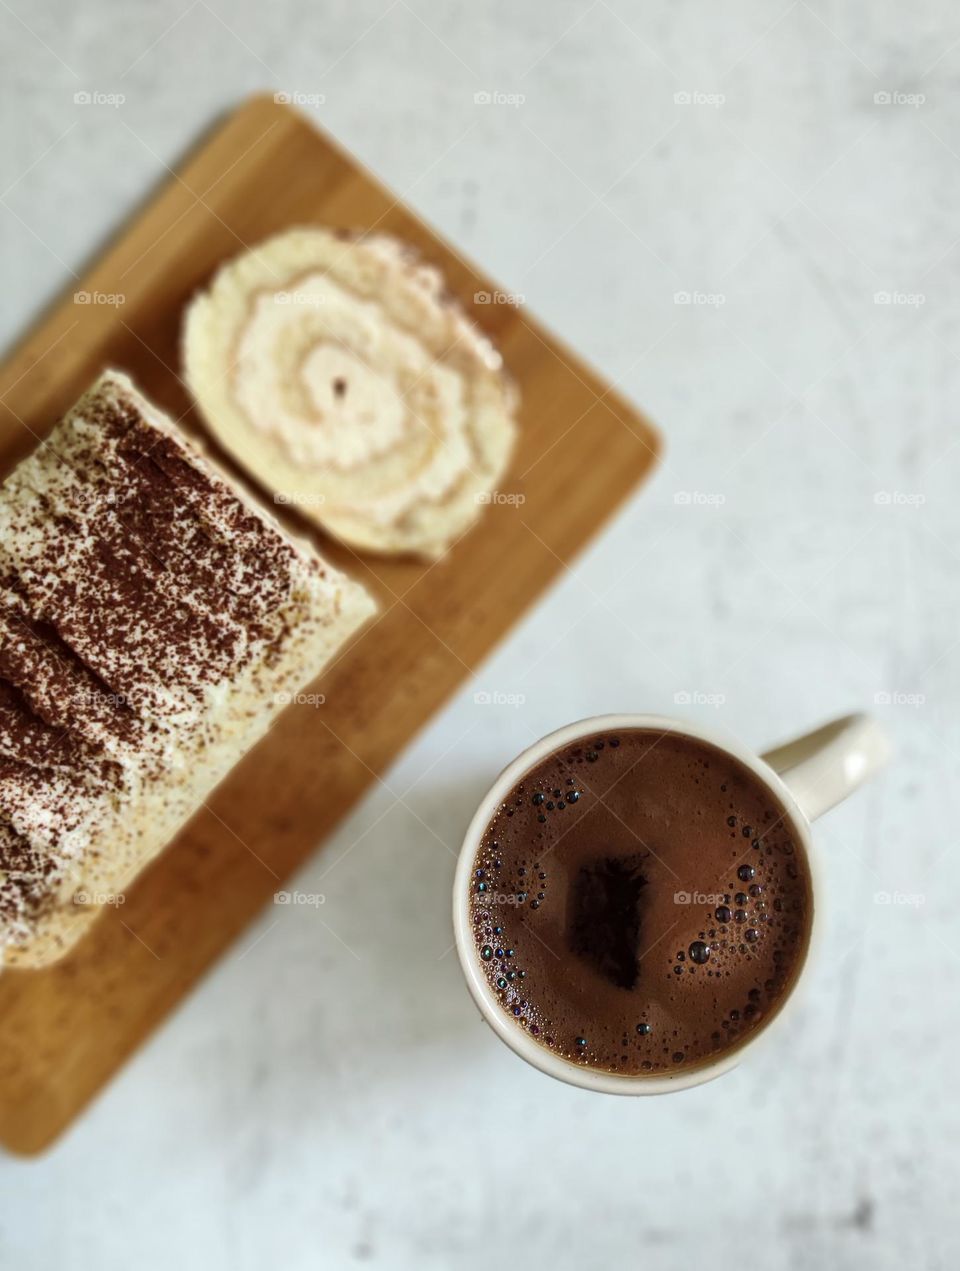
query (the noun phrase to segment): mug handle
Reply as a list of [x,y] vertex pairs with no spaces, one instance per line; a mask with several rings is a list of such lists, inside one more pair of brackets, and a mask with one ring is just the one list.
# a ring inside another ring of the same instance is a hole
[[847,797],[887,762],[891,754],[891,747],[886,733],[875,720],[864,714],[859,713],[846,716],[765,752],[761,757],[784,781],[807,819],[812,821]]

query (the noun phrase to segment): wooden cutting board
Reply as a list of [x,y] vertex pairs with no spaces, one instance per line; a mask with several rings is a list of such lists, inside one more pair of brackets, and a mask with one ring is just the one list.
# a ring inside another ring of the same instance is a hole
[[487,508],[481,522],[436,566],[359,558],[318,537],[321,549],[375,592],[383,613],[317,683],[327,701],[322,709],[289,707],[263,741],[241,762],[180,836],[128,891],[123,907],[108,909],[69,957],[51,968],[0,975],[0,1142],[13,1151],[32,1154],[51,1143],[311,852],[650,470],[660,444],[651,424],[520,308],[474,299],[502,292],[313,126],[287,107],[260,96],[244,104],[210,136],[0,368],[0,463],[5,471],[27,452],[106,364],[120,367],[188,429],[197,428],[179,372],[178,337],[183,304],[223,260],[290,224],[310,223],[395,233],[442,267],[452,289],[499,345],[522,394],[520,445],[501,491],[524,502]]

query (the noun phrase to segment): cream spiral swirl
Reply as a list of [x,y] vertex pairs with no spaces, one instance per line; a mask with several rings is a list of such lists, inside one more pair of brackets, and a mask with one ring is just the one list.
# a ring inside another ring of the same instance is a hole
[[513,446],[515,398],[497,351],[445,292],[442,277],[395,240],[382,236],[358,239],[312,228],[289,231],[228,263],[189,308],[184,330],[184,357],[189,384],[217,440],[282,502],[287,502],[349,544],[369,550],[437,556],[475,520],[486,493],[500,478]]

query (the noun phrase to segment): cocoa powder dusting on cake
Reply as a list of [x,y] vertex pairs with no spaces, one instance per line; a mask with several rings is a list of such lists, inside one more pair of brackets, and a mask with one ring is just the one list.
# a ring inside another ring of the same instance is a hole
[[33,920],[63,896],[82,861],[97,853],[97,827],[141,784],[165,770],[173,753],[204,745],[206,703],[253,667],[274,660],[291,637],[305,592],[320,575],[316,564],[285,540],[160,420],[146,417],[120,381],[104,379],[0,488],[0,945],[24,940]]

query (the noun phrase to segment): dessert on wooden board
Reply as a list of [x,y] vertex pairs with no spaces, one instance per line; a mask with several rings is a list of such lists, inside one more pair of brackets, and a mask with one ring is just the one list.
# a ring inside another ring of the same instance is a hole
[[[8,1025],[0,1039],[0,1139],[7,1149],[30,1154],[52,1142],[272,896],[281,877],[299,865],[446,699],[651,470],[662,443],[647,419],[530,315],[505,304],[490,315],[524,403],[512,464],[524,477],[523,530],[514,515],[486,510],[476,530],[465,535],[445,568],[415,570],[403,559],[370,562],[400,596],[416,578],[415,603],[386,605],[376,628],[377,658],[364,637],[325,669],[325,708],[284,712],[243,765],[207,799],[208,805],[126,892],[126,906],[107,915],[62,963],[27,973],[0,975],[0,1008]],[[125,292],[123,311],[77,310],[73,288],[3,364],[6,410],[0,414],[0,437],[11,466],[23,452],[22,419],[36,428],[79,394],[95,370],[118,362],[137,377],[163,380],[169,400],[176,396],[171,358],[153,341],[181,317],[169,309],[216,273],[237,238],[254,245],[294,224],[373,226],[421,247],[464,297],[497,289],[300,114],[267,96],[245,101],[199,148],[78,284],[86,291]],[[337,779],[318,780],[318,764],[333,761]],[[236,840],[239,833],[270,868],[264,869]]]

